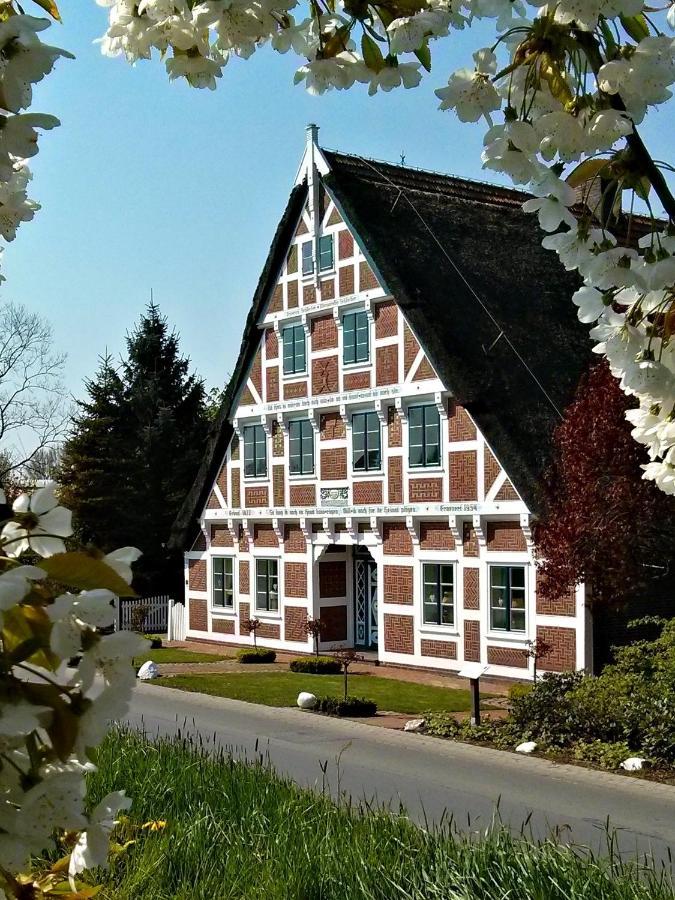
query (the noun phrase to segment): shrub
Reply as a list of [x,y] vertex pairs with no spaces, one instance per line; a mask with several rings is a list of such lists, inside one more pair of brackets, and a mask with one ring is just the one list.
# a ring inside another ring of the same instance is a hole
[[273,663],[276,659],[276,653],[273,649],[259,648],[242,648],[237,653],[237,658],[240,663],[245,664],[250,664]]
[[534,684],[517,682],[510,686],[508,693],[508,697],[510,701],[518,700],[522,697],[527,696],[532,690]]
[[291,660],[289,667],[292,672],[311,674],[339,674],[341,671],[341,664],[336,660],[328,657],[318,656],[313,657],[302,657]]
[[163,638],[158,635],[144,635],[145,639],[149,641],[151,649],[158,649],[162,648],[163,644]]
[[588,742],[579,742],[572,748],[575,758],[591,762],[603,768],[612,769],[618,768],[622,761],[633,755],[626,742],[606,742],[598,740]]
[[469,718],[458,721],[452,713],[438,712],[424,713],[425,723],[425,733],[436,736],[467,741],[488,742],[493,744],[500,749],[513,749],[518,742],[519,735],[517,730],[510,721],[502,719],[490,719],[488,715],[483,718],[480,725],[472,725]]
[[365,717],[374,716],[377,711],[377,706],[375,702],[366,698],[350,697],[346,699],[333,697],[318,697],[316,709],[321,712],[334,716],[342,717],[346,716],[361,717]]

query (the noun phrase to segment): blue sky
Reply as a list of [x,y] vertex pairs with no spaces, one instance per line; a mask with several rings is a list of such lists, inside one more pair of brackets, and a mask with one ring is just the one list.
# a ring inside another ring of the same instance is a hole
[[[53,26],[42,38],[75,53],[76,61],[63,60],[36,90],[33,110],[57,114],[63,126],[43,135],[30,194],[44,206],[5,251],[3,296],[39,312],[53,323],[56,348],[68,353],[67,386],[74,396],[82,396],[82,379],[94,373],[100,353],[123,351],[125,332],[133,326],[153,291],[156,302],[180,334],[182,347],[209,386],[222,384],[235,361],[250,300],[302,153],[306,123],[317,122],[323,146],[397,162],[404,151],[407,164],[485,179],[480,167],[482,125],[463,125],[451,114],[438,112],[433,89],[445,83],[449,72],[469,62],[480,39],[475,29],[440,43],[432,73],[419,89],[370,98],[360,89],[313,98],[291,83],[297,59],[264,49],[247,61],[231,60],[216,91],[196,91],[182,84],[169,84],[161,62],[141,63],[132,68],[121,60],[104,58],[94,40],[105,31],[107,11],[90,0],[62,0],[63,26]],[[673,134],[672,109],[658,113],[644,134],[657,157],[665,158]]]

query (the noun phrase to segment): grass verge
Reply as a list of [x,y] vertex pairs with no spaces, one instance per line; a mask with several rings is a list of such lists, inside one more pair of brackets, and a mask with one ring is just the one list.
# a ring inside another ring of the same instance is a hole
[[[174,688],[278,707],[295,707],[299,691],[308,691],[323,696],[328,695],[343,696],[343,676],[302,674],[285,671],[275,672],[247,672],[243,673],[182,675],[159,679],[155,683]],[[379,710],[413,714],[429,710],[456,712],[470,710],[470,696],[468,691],[406,682],[369,675],[354,675],[349,677],[349,693],[354,696],[363,697],[375,702]]]
[[101,874],[105,900],[344,900],[511,900],[675,900],[672,884],[664,874],[618,860],[610,838],[608,858],[598,858],[580,848],[571,849],[554,840],[537,843],[522,836],[515,837],[497,825],[481,837],[464,838],[449,825],[423,830],[414,825],[400,812],[335,804],[329,797],[304,790],[275,774],[263,761],[250,764],[235,761],[221,751],[206,753],[207,748],[189,739],[149,741],[138,733],[125,730],[113,732],[98,751],[98,771],[89,777],[90,800],[94,804],[109,791],[125,788],[134,801],[129,815],[135,823],[164,819],[167,827],[158,832],[137,831],[137,841],[113,863],[112,871]]
[[144,662],[150,660],[158,664],[163,663],[201,663],[216,662],[234,658],[234,654],[226,655],[203,653],[171,647],[155,649],[150,649],[150,642],[148,642],[148,650],[135,658],[135,664],[140,665]]

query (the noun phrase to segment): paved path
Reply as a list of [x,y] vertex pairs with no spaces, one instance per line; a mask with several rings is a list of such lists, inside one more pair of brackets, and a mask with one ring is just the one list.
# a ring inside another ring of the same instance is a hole
[[[139,685],[135,691],[128,720],[151,734],[173,734],[179,728],[209,737],[243,757],[267,752],[275,768],[305,786],[321,786],[325,776],[333,794],[343,792],[355,799],[375,799],[380,803],[403,804],[414,820],[436,822],[451,815],[459,826],[477,831],[489,825],[498,801],[502,820],[515,830],[531,815],[530,826],[539,838],[557,827],[560,838],[603,850],[603,826],[608,818],[617,831],[618,846],[625,856],[650,853],[658,860],[667,860],[668,848],[675,849],[675,787],[590,770],[434,738],[376,728],[362,723],[328,718],[297,710],[272,708],[150,685]],[[326,777],[320,767],[328,763]]]

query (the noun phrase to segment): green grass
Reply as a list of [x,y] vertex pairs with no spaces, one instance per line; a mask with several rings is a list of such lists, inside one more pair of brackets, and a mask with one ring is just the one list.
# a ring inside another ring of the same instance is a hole
[[186,740],[162,740],[151,744],[137,732],[113,731],[98,753],[98,771],[89,777],[90,801],[96,804],[107,792],[124,788],[134,802],[129,814],[132,824],[164,819],[168,827],[152,834],[126,825],[120,840],[135,836],[137,841],[113,863],[111,871],[98,873],[104,887],[99,897],[109,900],[382,900],[675,900],[669,880],[650,869],[640,871],[616,858],[610,842],[608,858],[599,859],[579,848],[571,850],[554,837],[542,843],[513,835],[496,825],[488,833],[465,838],[450,825],[420,830],[403,813],[334,803],[328,796],[307,791],[276,775],[262,760],[249,765]]
[[163,663],[197,663],[216,662],[228,659],[233,658],[233,655],[221,655],[191,651],[178,648],[167,648],[151,649],[148,641],[148,651],[135,658],[135,663],[139,665],[148,660],[150,660],[158,664]]
[[[154,682],[165,686],[272,706],[283,707],[295,706],[298,694],[304,690],[320,695],[343,696],[343,677],[285,672],[248,672],[242,673],[225,674],[181,675],[158,680]],[[375,701],[379,710],[413,714],[430,710],[437,711],[465,711],[470,709],[470,696],[468,691],[406,682],[369,675],[354,675],[349,677],[349,692],[351,696],[365,697]]]

